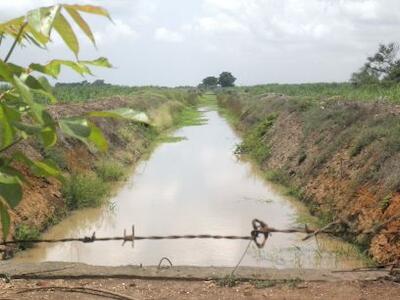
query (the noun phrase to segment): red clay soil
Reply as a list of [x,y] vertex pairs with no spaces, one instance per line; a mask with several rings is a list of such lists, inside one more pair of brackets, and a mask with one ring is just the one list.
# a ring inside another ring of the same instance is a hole
[[[391,300],[400,299],[400,284],[382,281],[375,282],[303,282],[296,284],[285,284],[260,286],[260,284],[244,283],[234,287],[220,287],[216,282],[210,281],[197,282],[177,281],[119,280],[115,279],[93,280],[87,279],[83,280],[33,280],[29,281],[21,280],[14,280],[9,283],[0,282],[0,299],[55,299],[59,300],[86,299],[167,299],[203,299],[207,300],[214,299],[228,300],[235,299],[317,299],[325,300],[330,299],[356,299],[363,300],[372,299]],[[100,291],[105,291],[113,293],[115,298],[110,297],[92,295]],[[52,291],[51,287],[56,287]],[[73,289],[77,287],[82,289]]]
[[[308,203],[313,214],[342,220],[349,233],[346,238],[357,242],[367,249],[376,260],[382,263],[393,262],[400,258],[400,190],[396,190],[400,172],[400,152],[393,152],[394,146],[388,149],[383,138],[374,140],[355,155],[351,152],[362,133],[365,134],[365,128],[371,128],[377,124],[390,124],[384,122],[391,118],[395,125],[400,111],[400,105],[348,102],[341,101],[329,103],[321,101],[321,105],[314,107],[308,116],[303,107],[295,105],[292,98],[279,95],[265,95],[253,100],[247,96],[220,96],[220,103],[236,115],[239,120],[237,126],[244,135],[272,113],[278,114],[278,118],[260,142],[270,149],[270,156],[262,163],[261,168],[266,171],[278,171],[286,176],[289,185],[296,187],[301,193],[301,198]],[[391,127],[381,127],[377,129],[389,132]],[[365,174],[371,174],[376,177],[362,179]],[[390,157],[385,157],[384,150],[388,151]],[[387,224],[385,221],[398,217]],[[373,233],[363,234],[367,231]]]

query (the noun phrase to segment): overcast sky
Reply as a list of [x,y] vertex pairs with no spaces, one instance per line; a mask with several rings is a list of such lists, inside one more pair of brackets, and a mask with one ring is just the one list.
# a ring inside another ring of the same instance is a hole
[[[400,0],[394,0],[121,0],[73,1],[65,0],[64,3],[88,3],[102,5],[110,11],[115,24],[98,17],[89,18],[98,41],[98,50],[94,49],[81,35],[81,59],[93,59],[100,56],[107,56],[116,68],[107,71],[96,69],[96,77],[87,80],[104,79],[108,82],[129,85],[196,85],[207,75],[217,75],[223,71],[231,71],[238,79],[238,84],[247,85],[276,82],[286,83],[347,81],[351,73],[360,67],[367,56],[373,54],[379,44],[400,40]],[[13,58],[16,63],[25,64],[32,61],[45,62],[52,58],[74,58],[70,52],[65,50],[59,40],[55,39],[54,45],[48,51],[27,49],[19,49]],[[19,15],[34,7],[52,4],[59,1],[45,0],[0,0],[0,21]],[[60,78],[64,81],[79,81],[84,79],[68,71]],[[6,50],[2,46],[0,55],[4,56]]]

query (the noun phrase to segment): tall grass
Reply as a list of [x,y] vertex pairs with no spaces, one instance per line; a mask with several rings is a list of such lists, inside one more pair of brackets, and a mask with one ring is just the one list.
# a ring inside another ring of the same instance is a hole
[[320,99],[324,99],[333,97],[339,100],[351,100],[370,101],[379,100],[400,103],[400,84],[374,84],[355,87],[349,83],[308,83],[306,84],[273,84],[259,85],[251,87],[241,87],[240,90],[251,95],[259,95],[269,93],[274,93],[283,94],[289,96],[306,97],[310,97],[317,100]]
[[114,159],[107,158],[103,158],[105,159],[102,159],[96,163],[96,172],[101,179],[106,182],[115,182],[121,180],[124,176],[125,175],[124,168],[125,168],[121,163]]
[[107,195],[108,185],[99,177],[93,173],[88,173],[84,174],[82,173],[80,174],[73,174],[67,178],[62,190],[64,198],[69,209],[73,210],[76,209],[92,207],[97,207],[101,205]]

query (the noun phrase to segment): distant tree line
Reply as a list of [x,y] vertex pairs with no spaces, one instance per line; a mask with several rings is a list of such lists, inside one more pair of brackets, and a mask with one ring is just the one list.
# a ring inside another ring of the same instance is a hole
[[382,83],[387,84],[396,83],[400,82],[400,56],[399,54],[400,48],[398,44],[393,42],[386,45],[384,44],[380,44],[378,50],[374,55],[367,58],[367,62],[361,67],[359,71],[352,74],[350,81],[353,85],[357,86],[369,84],[377,84]]
[[80,82],[62,83],[57,83],[56,82],[55,87],[66,87],[83,86],[98,86],[111,85],[104,82],[106,81],[102,80],[96,80],[91,83],[86,80]]
[[201,84],[199,86],[200,88],[204,88],[211,89],[219,87],[234,87],[235,85],[236,78],[229,72],[223,72],[217,77],[213,76],[209,76],[203,79]]

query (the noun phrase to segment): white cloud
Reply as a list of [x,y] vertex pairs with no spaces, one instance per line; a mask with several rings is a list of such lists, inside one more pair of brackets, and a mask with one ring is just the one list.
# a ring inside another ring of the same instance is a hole
[[101,31],[97,31],[93,34],[95,34],[96,40],[99,45],[103,44],[119,42],[126,41],[128,38],[130,41],[135,40],[140,36],[131,25],[119,19],[114,19],[114,24],[106,24],[105,30]]
[[183,42],[184,40],[184,38],[182,34],[181,33],[170,30],[164,27],[159,27],[161,28],[157,28],[154,34],[154,36],[155,40],[159,41],[175,43]]
[[217,33],[245,33],[249,31],[247,27],[238,20],[229,16],[225,14],[219,14],[213,17],[204,17],[199,19],[198,22],[197,27],[200,31],[204,32]]
[[[177,85],[190,83],[195,84],[203,77],[226,70],[232,71],[241,83],[288,82],[344,80],[365,61],[366,57],[374,53],[378,44],[399,40],[400,17],[400,0],[199,0],[193,1],[171,0],[80,0],[79,3],[89,3],[106,7],[115,21],[115,26],[102,18],[91,16],[85,14],[98,39],[98,53],[94,53],[88,42],[82,42],[82,56],[104,55],[121,67],[110,76],[108,69],[104,79],[117,83]],[[0,0],[0,20],[20,15],[34,7],[54,4],[59,0]],[[30,51],[29,59],[37,61],[48,60],[47,56],[63,57],[65,46],[55,38],[55,48],[41,56]],[[14,56],[23,62],[28,62],[28,55]],[[81,40],[87,41],[80,29],[76,29]],[[172,47],[167,43],[180,43],[178,47]],[[74,3],[78,0],[62,0],[66,3]],[[131,69],[138,70],[132,75]]]

